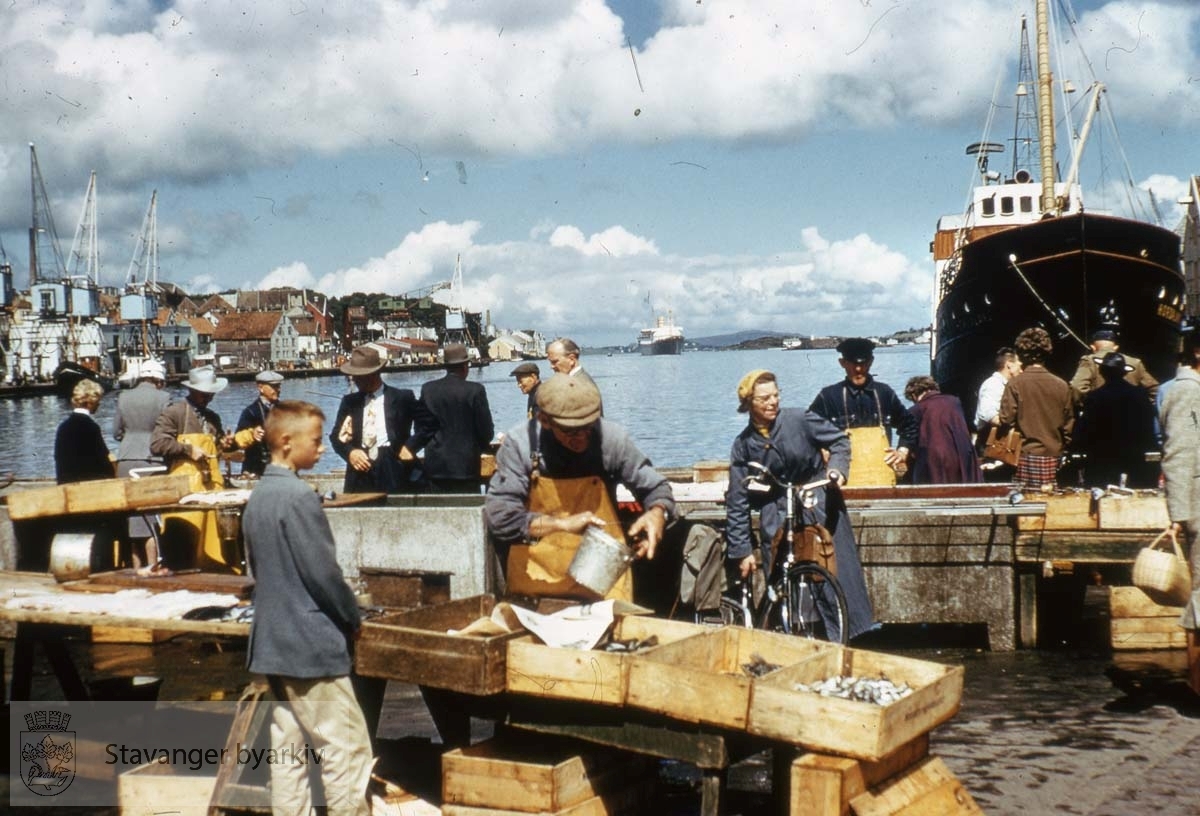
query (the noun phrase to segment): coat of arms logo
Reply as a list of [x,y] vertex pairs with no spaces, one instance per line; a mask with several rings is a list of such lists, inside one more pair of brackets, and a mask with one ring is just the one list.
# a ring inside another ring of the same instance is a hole
[[27,730],[20,732],[21,779],[31,792],[41,796],[54,796],[68,789],[75,776],[75,732],[67,730],[71,717],[64,712],[52,710],[37,710],[24,715]]

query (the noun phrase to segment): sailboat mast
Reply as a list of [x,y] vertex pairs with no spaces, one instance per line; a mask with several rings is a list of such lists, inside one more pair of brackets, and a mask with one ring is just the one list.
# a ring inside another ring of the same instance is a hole
[[1039,124],[1039,136],[1042,194],[1042,211],[1046,213],[1058,213],[1055,191],[1054,155],[1055,151],[1054,134],[1053,77],[1050,69],[1049,48],[1048,0],[1037,0],[1036,8],[1037,64],[1039,89],[1038,98]]

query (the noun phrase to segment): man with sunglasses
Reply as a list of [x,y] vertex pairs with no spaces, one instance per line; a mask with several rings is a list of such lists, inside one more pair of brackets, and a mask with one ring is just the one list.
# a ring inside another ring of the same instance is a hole
[[[587,528],[597,526],[619,540],[627,539],[616,511],[616,488],[621,483],[634,495],[643,510],[626,531],[634,557],[652,559],[666,524],[675,512],[675,502],[668,480],[658,473],[623,428],[601,417],[601,397],[595,386],[586,380],[560,373],[543,382],[537,393],[537,417],[508,431],[497,455],[497,469],[490,481],[484,508],[486,525],[507,564],[506,574],[509,594],[596,600],[597,594],[575,582],[566,572]],[[607,597],[631,600],[633,596],[632,578],[627,570]]]

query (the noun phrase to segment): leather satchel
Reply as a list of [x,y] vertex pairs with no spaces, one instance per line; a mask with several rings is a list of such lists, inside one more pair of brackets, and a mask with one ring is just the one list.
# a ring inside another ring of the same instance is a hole
[[1008,465],[1016,467],[1019,460],[1023,438],[1015,428],[1010,429],[1006,434],[1000,435],[998,427],[992,426],[989,430],[983,453],[983,458],[998,460]]
[[797,561],[811,561],[826,569],[832,576],[837,577],[837,565],[833,537],[827,528],[819,524],[810,524],[805,526],[793,535],[793,552]]

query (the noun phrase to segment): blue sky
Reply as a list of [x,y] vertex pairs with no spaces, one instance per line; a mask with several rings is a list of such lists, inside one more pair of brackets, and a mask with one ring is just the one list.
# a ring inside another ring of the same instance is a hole
[[[151,191],[157,188],[161,277],[194,291],[290,284],[314,287],[336,296],[356,291],[412,292],[450,278],[461,254],[467,308],[489,311],[494,324],[573,336],[588,344],[631,342],[653,310],[671,310],[690,337],[751,328],[801,334],[887,333],[929,323],[932,264],[928,247],[938,216],[960,210],[974,173],[963,147],[980,139],[994,90],[1000,89],[991,140],[1010,137],[1019,13],[1033,9],[1025,0],[500,0],[373,0],[327,7],[305,0],[280,3],[19,1],[0,9],[0,96],[5,122],[0,148],[0,240],[26,285],[29,196],[28,142],[35,142],[62,242],[70,244],[90,169],[98,172],[102,284],[122,284]],[[1164,222],[1175,227],[1188,174],[1200,173],[1200,2],[1052,0],[1056,16],[1077,22],[1055,72],[1084,88],[1091,80],[1073,59],[1080,39],[1097,77],[1106,83],[1124,154],[1108,130],[1096,130],[1083,178],[1088,207],[1123,211],[1117,188],[1126,162],[1138,189],[1153,189]]]

